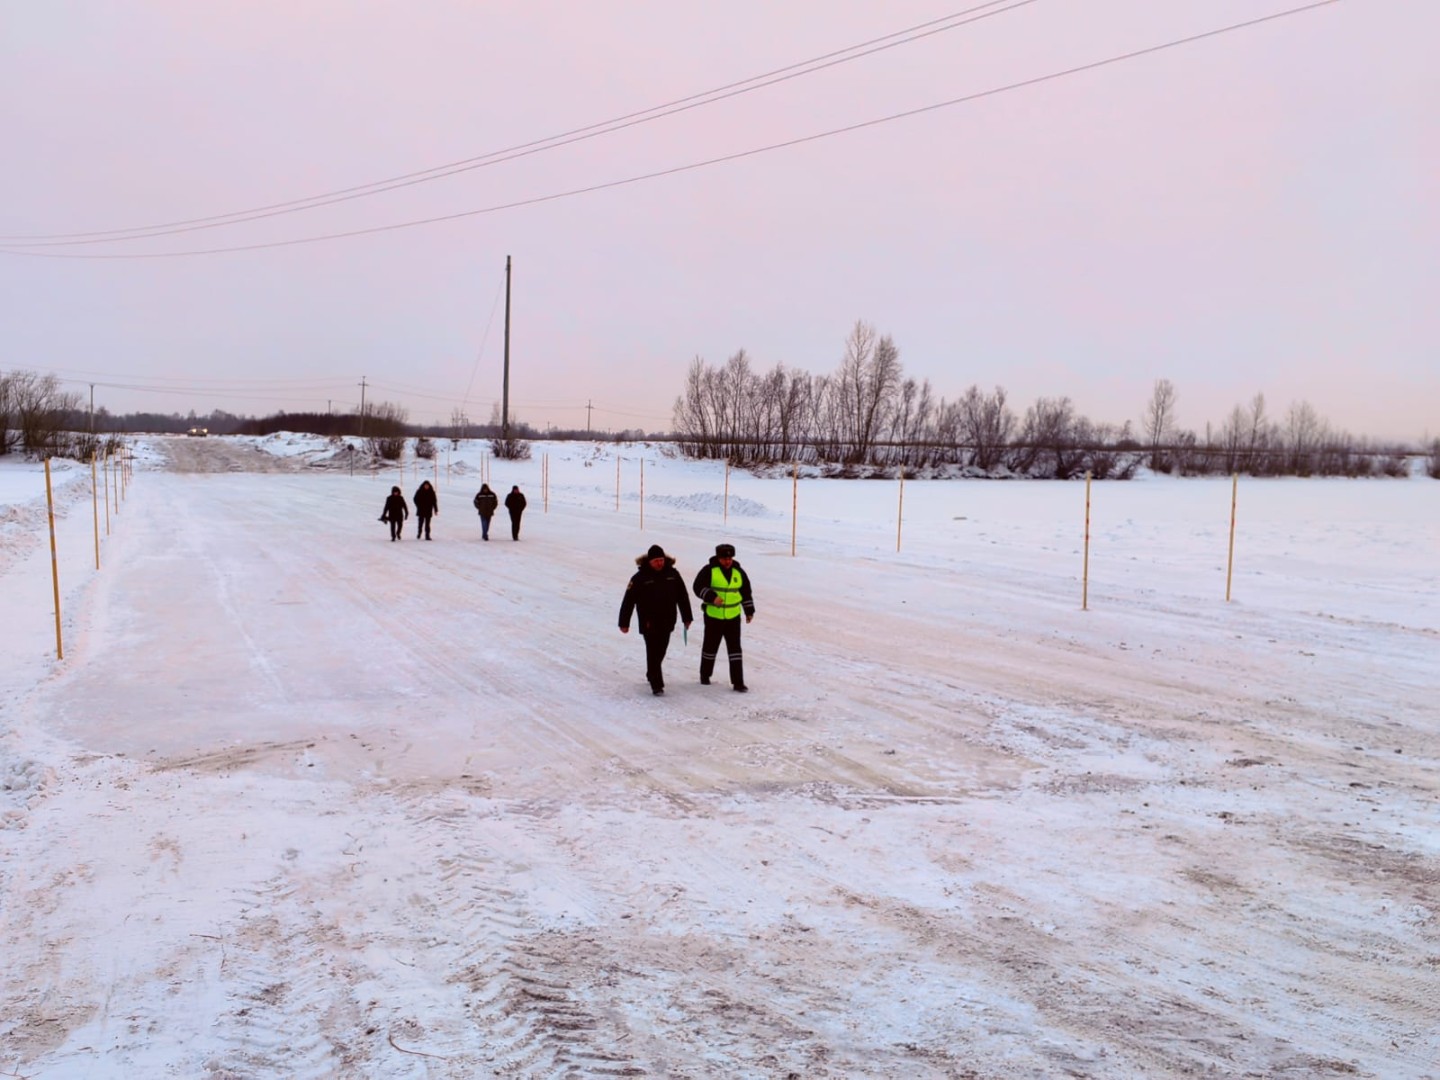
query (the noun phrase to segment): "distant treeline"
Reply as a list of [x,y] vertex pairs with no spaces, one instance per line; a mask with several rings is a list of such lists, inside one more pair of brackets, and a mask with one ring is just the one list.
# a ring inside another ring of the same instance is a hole
[[1001,387],[987,393],[973,385],[955,402],[936,398],[927,382],[905,377],[895,342],[861,321],[850,333],[837,371],[824,376],[777,366],[768,372],[757,371],[743,349],[717,368],[696,357],[674,408],[674,438],[687,457],[725,460],[748,467],[799,462],[822,466],[839,475],[871,475],[875,470],[996,476],[1129,478],[1143,465],[1159,472],[1186,475],[1245,473],[1256,476],[1407,476],[1412,456],[1426,455],[1428,475],[1440,478],[1440,438],[1423,449],[1358,439],[1330,427],[1307,402],[1294,403],[1278,422],[1268,418],[1263,395],[1256,395],[1247,406],[1236,405],[1218,429],[1207,423],[1203,435],[1175,423],[1176,390],[1170,380],[1158,380],[1144,409],[1142,429],[1095,423],[1078,414],[1069,398],[1040,398],[1017,415]]
[[[1268,417],[1263,394],[1235,407],[1218,428],[1207,424],[1202,435],[1175,423],[1177,392],[1169,380],[1158,380],[1144,409],[1141,429],[1092,422],[1076,412],[1069,398],[1039,398],[1017,415],[1001,387],[987,393],[973,385],[955,402],[935,397],[928,382],[905,377],[895,342],[860,321],[848,336],[839,369],[827,376],[777,367],[759,373],[743,349],[718,368],[695,358],[674,408],[674,434],[658,436],[635,430],[548,429],[542,437],[559,440],[672,441],[688,457],[725,460],[743,468],[804,462],[837,475],[940,475],[1129,478],[1141,467],[1182,475],[1246,473],[1257,476],[1408,476],[1412,457],[1424,456],[1427,475],[1440,479],[1440,438],[1421,448],[1358,439],[1334,429],[1305,402],[1294,403],[1279,421]],[[173,414],[89,412],[78,393],[63,392],[55,375],[0,371],[0,456],[14,451],[82,460],[113,446],[123,433],[182,433],[199,426],[214,434],[266,435],[284,431],[363,439],[366,454],[394,461],[410,440],[488,439],[498,457],[528,457],[528,442],[543,435],[516,417],[504,429],[495,410],[487,423],[474,423],[457,407],[449,424],[411,425],[404,408],[389,402],[368,403],[363,413],[280,412],[256,419],[224,412]]]

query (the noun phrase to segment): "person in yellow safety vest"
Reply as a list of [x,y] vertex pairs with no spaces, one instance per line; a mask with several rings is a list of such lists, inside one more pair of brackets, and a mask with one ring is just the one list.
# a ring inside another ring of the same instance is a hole
[[745,692],[749,689],[744,681],[740,618],[743,613],[745,624],[754,618],[755,609],[749,576],[734,558],[736,549],[729,542],[717,545],[715,554],[696,576],[692,589],[703,605],[704,628],[700,664],[700,683],[709,685],[721,642],[725,644],[728,656],[730,679],[734,691]]

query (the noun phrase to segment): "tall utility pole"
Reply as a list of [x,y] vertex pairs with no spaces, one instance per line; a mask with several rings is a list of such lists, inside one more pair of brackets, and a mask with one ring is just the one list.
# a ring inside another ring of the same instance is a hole
[[94,395],[94,383],[89,383],[90,393],[89,418],[89,431],[92,438],[95,432],[94,421],[94,405],[93,401]]
[[508,444],[509,434],[508,407],[509,385],[510,347],[511,291],[511,257],[507,255],[506,270],[506,289],[504,343],[504,356],[502,402],[502,441]]
[[361,396],[360,419],[360,435],[363,439],[364,434],[366,409],[365,401],[366,377],[362,376],[360,387],[362,392]]
[[592,406],[591,402],[587,398],[587,440],[591,434],[591,414]]

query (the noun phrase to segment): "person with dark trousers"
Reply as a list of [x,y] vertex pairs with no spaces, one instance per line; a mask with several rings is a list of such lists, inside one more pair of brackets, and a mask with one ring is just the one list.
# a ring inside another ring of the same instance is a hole
[[518,541],[522,514],[527,504],[526,496],[520,492],[518,485],[514,485],[503,502],[509,514],[511,526],[512,540]]
[[677,619],[677,613],[687,630],[693,622],[692,609],[683,579],[675,568],[675,560],[658,545],[651,545],[646,554],[636,558],[637,570],[628,582],[619,613],[619,628],[622,633],[629,633],[632,612],[638,616],[639,629],[645,641],[646,653],[646,676],[654,695],[664,694],[662,665]]
[[431,520],[432,516],[438,515],[438,495],[429,480],[424,480],[414,494],[413,500],[417,522],[417,540],[423,536],[426,541],[430,540]]
[[716,546],[716,553],[699,572],[693,582],[693,591],[703,604],[704,627],[700,664],[700,683],[709,685],[721,642],[725,644],[728,656],[730,680],[734,691],[745,692],[749,689],[744,681],[740,618],[742,613],[746,624],[753,619],[755,611],[749,576],[734,558],[736,549],[728,542]]
[[389,523],[391,540],[395,541],[401,538],[404,523],[409,513],[408,507],[398,486],[392,486],[391,493],[386,499],[380,520]]
[[499,506],[499,498],[487,483],[482,483],[480,490],[476,495],[473,501],[481,520],[482,530],[482,539],[488,542],[488,533],[491,521]]

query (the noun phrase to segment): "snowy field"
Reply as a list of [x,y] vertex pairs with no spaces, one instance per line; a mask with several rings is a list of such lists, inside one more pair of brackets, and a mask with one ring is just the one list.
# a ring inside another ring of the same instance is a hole
[[[1225,602],[1231,483],[1150,478],[1092,486],[1088,610],[1082,610],[1084,483],[905,482],[878,482],[754,477],[725,471],[635,446],[612,446],[538,443],[528,463],[487,462],[481,442],[443,449],[434,466],[352,476],[323,440],[284,435],[261,439],[144,438],[121,505],[95,513],[88,466],[55,464],[64,661],[57,661],[43,477],[37,466],[0,458],[0,1077],[821,1078],[1440,1077],[1440,482],[1241,480],[1231,602]],[[699,626],[672,644],[662,698],[645,687],[642,641],[617,631],[616,613],[636,556],[658,541],[689,580],[723,539],[755,583],[757,617],[744,631],[748,695],[698,683]],[[409,498],[424,475],[441,491],[433,541],[389,542],[378,512],[392,482]],[[519,483],[531,502],[517,544],[501,516],[485,544],[469,501],[484,474],[501,495]]]

